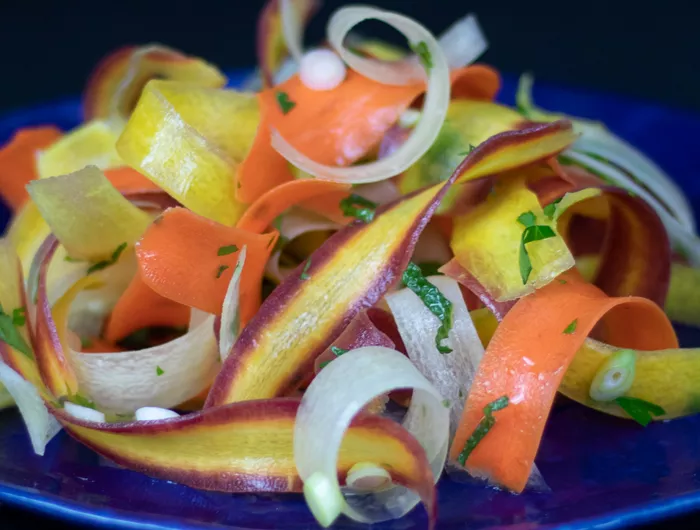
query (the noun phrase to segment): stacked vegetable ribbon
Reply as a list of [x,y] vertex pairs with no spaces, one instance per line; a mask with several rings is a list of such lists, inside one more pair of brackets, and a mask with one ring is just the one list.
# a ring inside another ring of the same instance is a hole
[[[18,405],[37,455],[61,428],[98,453],[131,469],[198,488],[230,492],[303,492],[318,523],[328,526],[341,514],[369,523],[403,516],[422,501],[433,525],[437,518],[435,485],[447,464],[519,493],[537,474],[534,459],[557,391],[589,407],[644,424],[697,412],[698,352],[679,348],[670,319],[698,325],[700,314],[691,293],[699,283],[692,211],[665,175],[631,147],[602,128],[535,109],[525,79],[517,111],[492,102],[501,83],[494,68],[471,64],[487,47],[473,16],[460,20],[440,38],[406,16],[364,6],[342,8],[329,19],[327,54],[304,53],[303,24],[319,6],[313,1],[271,0],[262,11],[259,27],[260,91],[229,90],[222,72],[205,61],[159,45],[121,49],[96,68],[84,96],[85,123],[65,134],[51,125],[22,129],[0,152],[1,195],[15,215],[0,248],[0,405]],[[356,36],[351,30],[367,18],[386,22],[406,36],[411,52]],[[690,257],[688,262],[673,262],[672,241]]]

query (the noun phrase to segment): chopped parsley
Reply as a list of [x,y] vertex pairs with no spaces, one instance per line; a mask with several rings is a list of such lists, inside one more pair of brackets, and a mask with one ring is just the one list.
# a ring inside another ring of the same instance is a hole
[[563,285],[566,285],[567,283],[567,281],[563,279],[559,279],[558,282]]
[[532,271],[532,266],[529,255],[527,251],[526,244],[532,242],[551,238],[556,236],[554,230],[550,227],[546,225],[536,225],[536,217],[534,213],[530,211],[522,214],[516,220],[525,227],[521,239],[519,258],[519,265],[522,282],[526,284]]
[[558,198],[543,208],[543,211],[545,215],[549,220],[553,220],[557,205],[561,202],[562,198]]
[[446,408],[450,408],[451,404],[449,400],[448,399],[444,399],[442,402],[443,406]]
[[377,204],[367,199],[356,194],[352,194],[340,201],[339,205],[345,217],[355,217],[367,223],[371,222],[374,217]]
[[419,57],[421,63],[428,73],[433,67],[432,55],[431,54],[427,44],[425,41],[421,41],[415,44],[411,43],[411,48],[414,53]]
[[576,330],[578,321],[579,320],[575,319],[564,329],[563,333],[566,334],[573,334]]
[[509,404],[509,396],[503,396],[486,405],[483,410],[484,417],[479,423],[474,431],[466,443],[458,458],[461,465],[464,466],[469,456],[490,430],[495,424],[496,420],[492,413],[502,410]]
[[331,361],[325,361],[319,364],[319,369],[322,369],[326,367]]
[[435,340],[438,351],[444,354],[452,352],[450,348],[442,344],[442,341],[447,338],[452,325],[452,303],[443,295],[439,289],[425,279],[419,266],[411,262],[403,273],[402,280],[403,284],[416,294],[423,302],[426,307],[440,320],[441,324],[437,332]]
[[337,357],[338,357],[348,352],[350,350],[340,348],[336,346],[331,346],[330,349],[333,354]]
[[12,315],[12,321],[14,325],[20,327],[25,325],[26,321],[26,308],[24,307],[14,308]]
[[282,113],[286,115],[289,112],[297,105],[294,101],[290,100],[288,95],[286,92],[278,91],[276,93],[276,99]]
[[223,272],[229,268],[231,267],[227,265],[220,265],[217,270],[216,277],[218,279],[222,276]]
[[301,274],[300,277],[301,280],[306,280],[310,279],[310,274],[309,276],[308,271],[311,265],[311,258],[309,258],[304,266]]
[[165,373],[163,369],[159,366],[156,366],[156,372],[157,376],[161,376]]
[[81,347],[82,349],[89,348],[93,346],[93,342],[90,338],[86,337],[81,337],[80,339],[81,343]]
[[[31,348],[23,336],[18,329],[18,326],[24,325],[24,317],[22,317],[22,324],[18,324],[15,315],[17,310],[13,310],[13,316],[5,313],[0,305],[0,340],[4,341],[7,345],[16,350],[19,351],[28,357],[33,359],[33,353]],[[25,308],[18,308],[23,310]]]
[[223,256],[231,254],[236,252],[239,250],[236,244],[233,245],[229,245],[220,247],[217,252],[218,257],[219,256]]
[[468,150],[458,153],[458,156],[468,156],[475,148],[475,146],[471,144],[468,145]]
[[103,260],[93,264],[88,268],[87,273],[88,275],[93,273],[104,269],[110,266],[115,264],[118,260],[120,256],[127,247],[127,243],[125,242],[117,247],[108,260]]
[[666,414],[666,411],[660,406],[641,399],[622,396],[614,400],[630,417],[643,426],[647,426],[652,420],[652,416],[660,416]]
[[77,263],[85,261],[85,260],[77,258],[74,258],[70,256],[66,255],[64,258],[64,261],[72,263]]

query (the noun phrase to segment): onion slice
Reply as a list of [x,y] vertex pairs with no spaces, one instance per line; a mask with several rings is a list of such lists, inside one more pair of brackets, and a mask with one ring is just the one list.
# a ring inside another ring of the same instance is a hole
[[404,34],[413,46],[424,42],[430,55],[432,66],[429,70],[427,90],[422,118],[412,134],[405,143],[389,156],[378,161],[359,166],[347,167],[334,167],[317,163],[298,151],[276,131],[272,131],[272,146],[286,159],[297,167],[318,178],[351,183],[363,183],[380,181],[399,174],[404,171],[419,159],[435,141],[446,116],[450,95],[449,67],[444,53],[435,37],[424,27],[410,18],[391,12],[368,7],[349,7],[338,10],[332,17],[327,28],[328,39],[334,49],[349,66],[364,76],[384,84],[403,85],[424,82],[426,74],[415,57],[395,63],[386,63],[357,56],[344,47],[343,41],[353,27],[365,20],[374,19],[385,22]]
[[61,429],[60,423],[50,414],[36,388],[6,364],[0,361],[0,382],[16,402],[25,424],[35,453],[40,456],[44,455],[46,445]]
[[222,310],[220,331],[219,336],[219,352],[221,362],[225,360],[240,332],[240,309],[239,305],[240,297],[240,279],[246,256],[246,247],[244,246],[241,251],[225,296]]
[[444,343],[452,352],[444,355],[437,350],[435,337],[441,322],[425,305],[415,293],[407,288],[387,295],[385,299],[393,315],[406,348],[409,357],[420,371],[435,387],[445,399],[445,405],[450,409],[450,438],[454,435],[462,414],[465,400],[479,364],[484,353],[484,349],[465,303],[458,283],[453,279],[443,276],[432,276],[427,279],[452,303],[452,326]]
[[487,50],[488,44],[475,16],[471,14],[458,20],[449,27],[439,38],[439,43],[446,57],[450,69],[460,68],[466,66],[474,61]]
[[[442,403],[442,397],[408,359],[399,352],[384,347],[370,346],[348,352],[331,363],[314,379],[304,396],[295,422],[294,455],[297,469],[302,480],[322,476],[330,482],[333,490],[338,491],[340,487],[336,469],[342,440],[354,417],[372,400],[393,390],[409,388],[414,389],[412,402],[403,424],[424,448],[436,482],[442,472],[447,448],[449,425],[448,411]],[[419,496],[402,486],[396,486],[380,491],[369,492],[345,491],[344,513],[356,521],[370,523],[401,517],[418,504]]]
[[298,15],[293,5],[293,0],[280,0],[279,6],[281,15],[283,36],[288,50],[293,59],[298,63],[300,62],[303,54],[303,27]]

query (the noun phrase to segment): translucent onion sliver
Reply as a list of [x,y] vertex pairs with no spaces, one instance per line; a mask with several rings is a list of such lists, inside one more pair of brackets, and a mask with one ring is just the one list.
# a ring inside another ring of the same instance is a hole
[[421,372],[435,387],[445,399],[450,411],[450,439],[453,436],[462,415],[464,404],[474,377],[484,353],[484,349],[465,303],[458,284],[455,280],[442,276],[433,276],[428,278],[452,304],[452,326],[444,344],[453,350],[450,354],[443,354],[438,351],[434,340],[441,322],[428,309],[415,293],[408,288],[389,294],[385,298],[393,315],[410,359]]
[[[442,472],[447,449],[449,425],[448,409],[442,404],[443,398],[407,358],[397,351],[382,347],[368,346],[346,353],[324,368],[315,378],[304,395],[295,423],[294,446],[294,458],[300,477],[304,480],[319,473],[327,477],[335,488],[340,488],[337,477],[336,465],[342,440],[353,418],[372,400],[393,390],[410,388],[414,389],[412,402],[403,424],[424,448],[436,481]],[[400,485],[370,493],[345,492],[344,514],[357,521],[369,523],[402,517],[420,501],[416,494]]]
[[35,453],[40,456],[44,455],[46,445],[61,429],[61,425],[49,412],[35,387],[7,365],[0,361],[0,382],[16,402],[25,424]]

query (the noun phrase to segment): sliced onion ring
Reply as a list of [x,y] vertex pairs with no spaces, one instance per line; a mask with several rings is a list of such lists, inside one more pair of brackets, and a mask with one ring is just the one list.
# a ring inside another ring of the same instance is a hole
[[438,351],[434,340],[441,322],[430,311],[414,292],[407,288],[390,294],[385,297],[405,345],[409,357],[420,371],[435,387],[445,399],[450,412],[450,432],[452,437],[461,418],[465,401],[478,366],[484,353],[484,349],[465,303],[458,284],[455,280],[444,276],[433,276],[428,278],[452,304],[452,326],[444,344],[453,350],[448,354],[443,354]]
[[219,337],[219,348],[220,358],[222,362],[225,360],[232,348],[234,343],[238,336],[240,331],[240,280],[241,274],[246,258],[246,247],[244,246],[241,251],[225,296],[222,309],[221,322]]
[[16,402],[25,424],[35,453],[40,456],[44,455],[46,445],[61,429],[61,425],[49,412],[35,387],[7,365],[0,361],[0,382]]
[[[424,448],[436,482],[443,469],[448,440],[449,423],[448,410],[444,407],[442,397],[408,359],[398,351],[376,346],[369,346],[346,353],[324,368],[311,384],[304,396],[296,419],[294,439],[294,457],[300,477],[305,481],[313,476],[324,476],[331,482],[334,489],[339,489],[336,465],[342,440],[353,418],[372,400],[393,390],[410,388],[414,390],[411,405],[403,424]],[[344,513],[354,520],[367,523],[377,522],[403,516],[418,503],[418,495],[401,486],[395,486],[390,488],[368,493],[345,491]]]
[[485,37],[482,32],[475,16],[471,14],[458,20],[454,23],[440,36],[439,41],[441,47],[445,54],[450,69],[461,68],[471,63],[486,51],[488,44]]
[[294,8],[293,4],[293,0],[280,0],[279,6],[282,24],[282,29],[285,42],[288,50],[293,59],[299,64],[303,55],[303,28],[297,12]]
[[349,183],[363,183],[380,181],[400,174],[413,164],[426,152],[436,139],[446,116],[450,95],[449,67],[444,53],[435,37],[425,28],[414,20],[399,14],[368,7],[349,7],[338,10],[332,17],[327,28],[328,38],[333,48],[349,66],[364,76],[384,84],[405,85],[424,81],[426,74],[415,57],[395,63],[386,63],[356,56],[343,46],[343,40],[352,28],[364,20],[373,19],[385,22],[404,34],[411,44],[425,43],[431,55],[432,65],[429,72],[427,89],[422,118],[407,141],[388,157],[365,165],[349,167],[334,167],[317,163],[298,151],[276,131],[272,131],[272,146],[286,159],[297,167],[318,178]]

